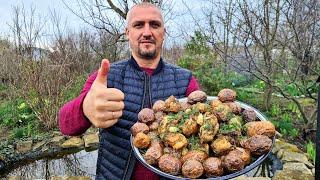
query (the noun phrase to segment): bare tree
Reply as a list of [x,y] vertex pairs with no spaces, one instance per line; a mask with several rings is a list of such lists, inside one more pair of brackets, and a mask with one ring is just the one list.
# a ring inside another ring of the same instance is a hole
[[215,1],[209,1],[210,6],[206,7],[203,12],[205,16],[206,22],[201,28],[202,32],[210,39],[208,41],[212,46],[217,54],[218,53],[224,64],[224,72],[227,72],[228,66],[241,72],[249,74],[265,81],[268,86],[265,90],[264,107],[268,109],[270,106],[271,95],[273,90],[273,81],[275,74],[275,67],[272,61],[272,50],[274,46],[278,29],[280,15],[281,5],[279,0],[274,1],[264,0],[263,2],[259,2],[246,0],[230,0],[223,3]]
[[316,40],[318,40],[320,36],[320,26],[319,22],[320,14],[319,16],[320,9],[320,5],[319,1],[315,0],[306,1],[290,0],[286,0],[283,8],[282,13],[284,17],[284,23],[281,29],[281,33],[278,41],[281,45],[288,49],[292,54],[300,63],[300,70],[303,74],[308,75],[309,71],[312,70],[312,65],[316,55],[315,48],[316,45],[320,43]]
[[[292,85],[299,90],[299,93],[316,100],[309,90],[310,86],[315,86],[315,79],[314,75],[318,76],[319,74],[312,62],[312,56],[316,54],[315,38],[319,38],[316,28],[319,24],[319,16],[318,11],[312,8],[320,9],[318,1],[311,1],[308,3],[301,3],[301,1],[265,1],[261,8],[264,12],[257,15],[257,10],[248,8],[250,5],[244,1],[239,4],[244,22],[240,33],[238,37],[246,37],[244,38],[238,38],[243,45],[246,59],[250,60],[249,68],[244,68],[239,61],[238,66],[246,70],[259,79],[264,81],[267,85],[265,93],[265,106],[270,108],[271,93],[274,91],[279,93],[284,97],[294,102],[297,106],[306,125],[306,129],[311,127],[314,121],[314,117],[308,117],[297,97],[293,94],[288,93],[286,89],[288,85]],[[282,83],[277,82],[278,77],[285,77]],[[262,61],[259,61],[260,52],[262,52]],[[313,73],[307,74],[311,71]]]
[[13,7],[13,11],[12,24],[9,24],[10,28],[12,32],[15,45],[17,52],[17,54],[21,55],[24,54],[28,54],[29,58],[33,56],[33,53],[32,48],[35,47],[36,42],[40,41],[43,34],[43,30],[46,24],[44,20],[40,16],[36,16],[35,13],[35,8],[34,6],[30,6],[28,13],[25,9],[24,5],[21,6],[15,6]]
[[236,28],[235,18],[234,18],[236,11],[236,4],[235,0],[231,0],[220,2],[222,1],[218,1],[210,0],[208,3],[209,5],[203,9],[203,14],[205,15],[206,23],[207,28],[201,28],[206,30],[204,32],[208,38],[209,36],[209,42],[215,50],[219,55],[224,64],[223,68],[225,73],[227,73],[230,62],[228,60],[230,59],[229,56],[234,53],[237,47],[235,44],[234,40],[236,32],[234,32]]
[[15,71],[15,67],[12,66],[12,54],[14,54],[16,53],[11,42],[7,39],[1,39],[0,42],[0,80],[1,78],[0,84],[5,85],[10,85],[13,81],[14,80],[13,75]]
[[[319,74],[319,58],[320,50],[319,52],[320,28],[320,2],[316,0],[306,1],[286,0],[283,7],[282,12],[283,20],[277,40],[279,48],[285,49],[290,56],[286,56],[283,63],[281,65],[287,76],[287,85],[291,85],[297,88],[300,93],[315,100],[318,98],[310,92],[310,88],[315,87],[315,79]],[[315,121],[316,110],[314,112],[309,118],[304,112],[302,115],[307,128],[313,128]],[[283,92],[282,94],[295,102],[298,106],[299,110],[303,112],[303,109],[297,99]]]
[[[8,51],[5,55],[1,57],[1,62],[7,63],[6,67],[10,67],[10,78],[13,79],[12,85],[15,96],[23,98],[31,108],[42,125],[49,129],[57,126],[56,116],[59,108],[65,100],[64,94],[67,89],[74,85],[74,82],[87,73],[95,69],[94,65],[98,63],[96,56],[91,47],[92,35],[85,31],[82,31],[78,34],[67,32],[65,27],[61,25],[61,20],[57,13],[51,12],[51,19],[44,19],[36,15],[36,9],[32,6],[29,11],[24,10],[23,6],[17,6],[13,8],[14,15],[12,21],[12,41],[14,44],[12,48],[16,52]],[[46,23],[52,26],[54,35],[52,44],[54,52],[38,45],[41,44],[44,32]]]
[[113,38],[108,40],[108,44],[112,45],[118,42],[126,41],[124,36],[125,34],[124,30],[126,17],[130,7],[137,3],[144,2],[149,2],[155,4],[164,10],[163,12],[165,19],[169,20],[173,17],[172,9],[173,5],[172,0],[117,0],[119,1],[113,0],[76,0],[77,6],[78,4],[79,9],[72,9],[66,1],[63,1],[67,8],[73,12],[77,16],[85,22],[95,28],[103,31],[108,34],[110,34]]
[[319,27],[320,23],[319,18],[319,2],[315,0],[307,1],[288,0],[284,1],[276,0],[253,1],[247,0],[230,0],[223,4],[213,1],[209,1],[213,6],[219,8],[206,9],[205,14],[207,24],[201,29],[211,37],[208,42],[212,44],[214,49],[228,64],[239,71],[246,73],[265,82],[266,86],[264,94],[264,106],[267,110],[271,104],[271,94],[274,92],[280,93],[283,97],[292,101],[296,104],[307,127],[311,127],[314,122],[315,116],[315,111],[311,117],[308,117],[297,97],[286,90],[289,86],[293,86],[299,90],[299,93],[316,100],[318,98],[309,91],[310,87],[315,87],[315,78],[319,76],[319,45]]
[[280,14],[281,7],[280,0],[271,1],[269,0],[264,0],[263,2],[255,4],[246,0],[241,0],[243,1],[238,1],[238,5],[240,12],[238,18],[240,30],[237,39],[243,48],[244,57],[243,62],[236,60],[237,66],[253,75],[259,79],[263,80],[267,85],[264,94],[264,105],[266,109],[270,108],[271,101],[271,97],[273,90],[273,86],[275,78],[275,65],[272,58],[272,50],[274,46],[278,29]]

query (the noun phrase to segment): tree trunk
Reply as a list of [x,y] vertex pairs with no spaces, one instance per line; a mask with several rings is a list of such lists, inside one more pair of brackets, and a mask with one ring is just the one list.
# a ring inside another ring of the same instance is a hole
[[273,89],[271,85],[267,85],[267,86],[264,91],[263,100],[263,107],[265,110],[269,110],[271,108],[271,104],[272,96]]
[[305,75],[308,75],[309,71],[309,68],[312,62],[312,56],[308,53],[307,52],[304,54],[304,58],[302,60],[301,72]]

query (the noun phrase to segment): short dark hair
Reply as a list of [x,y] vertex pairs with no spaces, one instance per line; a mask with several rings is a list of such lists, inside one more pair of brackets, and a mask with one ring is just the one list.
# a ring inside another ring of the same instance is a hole
[[164,22],[162,12],[160,8],[156,5],[148,2],[141,2],[143,3],[139,3],[133,6],[128,12],[126,18],[126,26],[128,26],[128,23],[130,16],[132,10],[137,7],[142,7],[144,8],[149,7],[153,7],[159,10],[159,13],[160,11],[162,21]]

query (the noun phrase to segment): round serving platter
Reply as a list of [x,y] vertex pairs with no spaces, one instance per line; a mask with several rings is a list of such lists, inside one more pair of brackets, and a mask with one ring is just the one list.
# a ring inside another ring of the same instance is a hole
[[[275,137],[273,137],[272,142],[272,146],[269,152],[260,156],[256,159],[250,164],[248,165],[243,169],[239,171],[229,174],[222,176],[211,178],[213,177],[207,178],[199,178],[197,179],[214,180],[225,180],[237,177],[246,173],[258,166],[268,157],[271,151],[275,141]],[[130,142],[131,140],[131,145],[135,156],[145,167],[159,175],[168,178],[178,180],[187,180],[191,178],[187,178],[179,176],[175,176],[164,172],[159,169],[158,168],[148,164],[143,157],[138,148],[136,148],[133,144],[133,137],[131,134]],[[239,101],[235,101],[235,102],[240,104],[240,105],[243,109],[247,109],[251,108],[252,109],[256,112],[257,116],[258,119],[262,121],[267,121],[267,119],[260,111],[253,107],[245,103]],[[208,96],[206,101],[211,101],[216,99],[219,97],[213,96]],[[179,102],[186,102],[188,98],[181,98],[183,99],[179,99]],[[205,175],[201,176],[202,177]]]

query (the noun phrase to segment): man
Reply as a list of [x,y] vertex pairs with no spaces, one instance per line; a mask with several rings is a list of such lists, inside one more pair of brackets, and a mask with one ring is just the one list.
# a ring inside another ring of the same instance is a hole
[[137,179],[141,180],[146,179],[150,180],[155,179],[159,179],[159,176],[150,171],[136,161],[131,148],[129,139],[131,126],[138,120],[137,115],[141,109],[147,107],[151,108],[155,101],[160,99],[164,100],[173,94],[176,98],[181,98],[186,96],[199,88],[196,80],[189,71],[170,64],[163,61],[161,57],[161,51],[165,34],[164,22],[159,8],[149,3],[141,3],[133,7],[129,12],[127,16],[126,35],[129,41],[132,55],[130,59],[115,63],[110,66],[109,61],[104,59],[98,72],[89,77],[81,93],[78,97],[64,105],[59,112],[59,125],[62,133],[68,135],[79,135],[86,131],[91,125],[100,128],[100,144],[98,154],[96,177],[98,179]]

